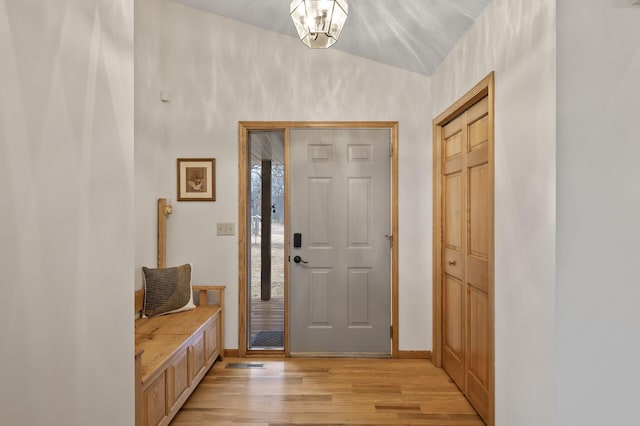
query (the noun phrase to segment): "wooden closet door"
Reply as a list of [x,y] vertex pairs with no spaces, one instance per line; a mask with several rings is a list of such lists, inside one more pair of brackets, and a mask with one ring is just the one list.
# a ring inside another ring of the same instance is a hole
[[466,209],[468,213],[467,226],[467,246],[465,263],[466,271],[466,343],[467,351],[466,386],[465,394],[481,416],[486,420],[489,415],[489,392],[491,367],[490,362],[491,358],[489,284],[489,259],[493,242],[491,220],[491,189],[492,180],[489,162],[488,103],[486,96],[466,111],[467,142],[466,169],[467,167]]
[[473,405],[484,420],[489,423],[493,372],[492,365],[492,333],[489,273],[493,243],[492,210],[492,169],[489,162],[490,153],[488,98],[484,97],[442,128],[441,135],[442,169],[442,266],[442,366]]
[[465,388],[465,368],[466,354],[465,321],[466,292],[464,282],[464,258],[466,239],[466,216],[465,202],[466,174],[464,160],[466,149],[463,117],[459,117],[443,128],[443,182],[443,257],[444,262],[442,282],[443,294],[443,367],[461,389]]

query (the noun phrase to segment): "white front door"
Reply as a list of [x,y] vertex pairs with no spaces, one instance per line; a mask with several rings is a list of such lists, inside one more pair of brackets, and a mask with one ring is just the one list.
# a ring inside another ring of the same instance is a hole
[[391,256],[390,243],[387,237],[391,230],[390,211],[390,129],[292,129],[290,135],[290,196],[291,216],[290,233],[290,343],[291,353],[366,353],[391,354],[390,328],[391,322]]

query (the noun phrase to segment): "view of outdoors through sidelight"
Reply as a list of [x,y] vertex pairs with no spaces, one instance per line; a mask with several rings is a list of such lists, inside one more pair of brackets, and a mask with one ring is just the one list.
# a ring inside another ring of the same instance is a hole
[[280,132],[250,132],[250,224],[250,245],[249,310],[249,333],[247,333],[249,349],[284,349],[284,289],[285,273],[284,244],[285,240],[284,225],[284,133]]

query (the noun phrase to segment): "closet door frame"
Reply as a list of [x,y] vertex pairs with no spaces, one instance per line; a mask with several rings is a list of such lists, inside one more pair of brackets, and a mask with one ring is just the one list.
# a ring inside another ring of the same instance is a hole
[[442,227],[443,221],[442,209],[443,205],[442,180],[442,133],[443,127],[485,96],[488,98],[489,165],[490,169],[489,194],[490,218],[489,233],[491,240],[489,253],[488,288],[490,324],[489,329],[490,351],[489,355],[491,368],[489,391],[490,400],[489,405],[490,412],[488,425],[492,426],[494,422],[495,374],[494,364],[495,356],[494,320],[495,316],[494,298],[494,160],[494,73],[493,71],[464,95],[433,120],[433,341],[432,362],[437,367],[442,367],[443,335],[443,313],[442,309],[443,293],[443,231]]

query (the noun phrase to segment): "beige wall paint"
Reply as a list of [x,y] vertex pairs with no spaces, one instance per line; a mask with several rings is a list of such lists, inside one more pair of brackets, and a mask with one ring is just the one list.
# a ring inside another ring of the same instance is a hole
[[0,284],[3,307],[0,311],[0,423],[10,425],[131,425],[134,419],[132,294],[133,290],[133,2],[129,0],[58,0],[54,1],[0,0],[0,192],[4,200],[0,220]]
[[495,70],[495,351],[496,426],[554,425],[555,407],[555,201],[556,97],[556,1],[494,0],[432,76],[433,117],[441,112],[491,71]]
[[640,209],[640,70],[640,6],[631,6],[631,1],[564,0],[558,3],[558,210],[557,333],[557,425],[601,425],[621,426],[638,423],[640,368],[638,357],[640,350],[640,281],[638,274],[640,226],[638,221]]
[[[155,200],[160,197],[175,198],[175,162],[177,157],[215,157],[217,169],[217,201],[213,203],[174,202],[174,212],[168,221],[168,264],[194,263],[194,282],[228,285],[228,308],[226,314],[226,348],[236,348],[238,343],[238,288],[237,237],[219,237],[215,235],[215,222],[237,222],[237,122],[246,120],[398,120],[400,131],[400,236],[400,350],[426,350],[431,348],[431,148],[425,135],[430,134],[430,78],[332,50],[310,50],[293,38],[254,27],[167,1],[139,0],[136,5],[136,267],[155,264]],[[161,89],[171,93],[171,102],[161,103],[159,97]]]

